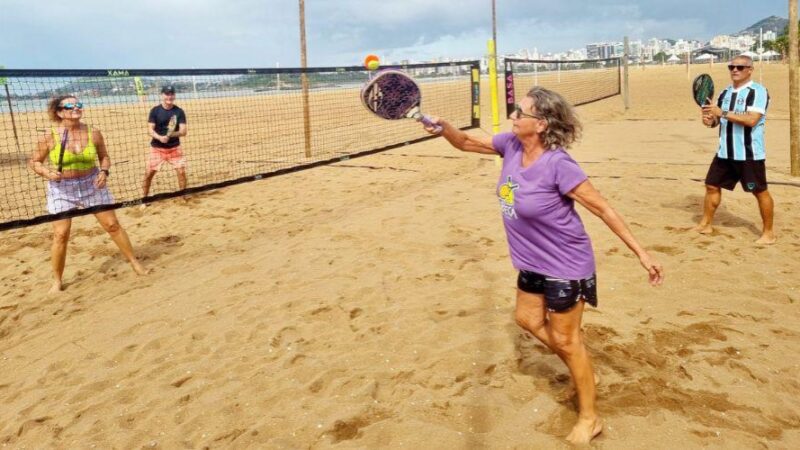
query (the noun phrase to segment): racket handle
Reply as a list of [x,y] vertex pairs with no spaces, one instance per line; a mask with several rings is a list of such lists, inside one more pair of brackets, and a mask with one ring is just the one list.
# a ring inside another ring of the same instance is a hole
[[434,128],[433,129],[433,133],[438,134],[442,132],[443,128],[441,125],[436,124],[433,122],[431,120],[428,116],[424,115],[422,115],[418,120],[428,127]]

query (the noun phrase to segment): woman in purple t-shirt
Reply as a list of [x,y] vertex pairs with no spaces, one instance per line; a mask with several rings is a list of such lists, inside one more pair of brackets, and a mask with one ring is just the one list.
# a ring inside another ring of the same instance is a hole
[[[638,243],[622,218],[596,190],[580,167],[565,150],[580,136],[581,126],[572,107],[558,93],[536,86],[528,92],[511,117],[513,123],[512,132],[489,137],[468,134],[437,118],[432,121],[442,126],[441,134],[455,147],[463,151],[503,156],[503,168],[497,187],[497,194],[507,236],[512,263],[519,272],[515,321],[557,354],[568,366],[577,390],[580,417],[566,439],[574,443],[587,443],[602,431],[602,423],[595,410],[595,378],[590,357],[584,344],[580,328],[585,302],[597,307],[597,292],[594,257],[591,242],[575,209],[575,200],[603,220],[638,257],[653,286],[663,282],[663,268]],[[427,127],[432,134],[435,129]]]

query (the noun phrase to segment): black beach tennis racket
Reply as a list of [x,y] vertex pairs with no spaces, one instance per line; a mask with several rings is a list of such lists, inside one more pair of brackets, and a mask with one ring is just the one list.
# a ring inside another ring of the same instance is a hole
[[378,73],[362,88],[361,99],[364,106],[376,116],[389,120],[396,120],[410,118],[421,122],[427,126],[433,128],[436,133],[441,131],[442,127],[432,122],[430,118],[420,113],[421,97],[421,91],[416,82],[407,74],[398,70],[388,69]]
[[706,74],[699,74],[694,80],[692,84],[692,90],[694,101],[701,107],[711,103],[711,100],[714,94],[714,84],[710,75]]
[[61,142],[58,160],[57,171],[60,175],[62,173],[63,165],[63,160],[67,142],[68,140],[68,131],[65,127],[61,137]]

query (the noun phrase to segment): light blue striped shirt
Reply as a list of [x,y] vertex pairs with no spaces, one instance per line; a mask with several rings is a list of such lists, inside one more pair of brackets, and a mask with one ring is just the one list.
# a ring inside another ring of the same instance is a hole
[[766,116],[770,98],[766,88],[758,83],[751,81],[737,89],[730,85],[718,97],[717,104],[722,110],[740,114],[747,112],[756,112],[763,115],[754,127],[750,127],[730,122],[722,117],[720,121],[719,147],[717,155],[719,158],[739,161],[752,160],[763,160],[767,157],[764,142],[764,131]]

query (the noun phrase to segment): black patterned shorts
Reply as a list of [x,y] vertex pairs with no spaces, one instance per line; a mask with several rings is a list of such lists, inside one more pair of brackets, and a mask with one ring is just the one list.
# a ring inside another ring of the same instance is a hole
[[534,272],[520,270],[516,286],[521,290],[528,293],[544,295],[547,309],[552,312],[565,312],[577,305],[579,301],[583,300],[593,306],[598,307],[596,275],[580,280],[570,280],[550,277]]

